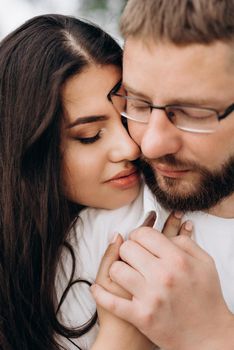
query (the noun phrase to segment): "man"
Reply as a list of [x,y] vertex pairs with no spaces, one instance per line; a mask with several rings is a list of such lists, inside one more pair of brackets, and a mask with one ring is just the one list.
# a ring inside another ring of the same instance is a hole
[[140,228],[131,233],[130,239],[121,246],[120,253],[121,261],[115,262],[110,269],[110,277],[134,296],[129,300],[115,296],[96,285],[92,288],[95,299],[100,305],[134,325],[152,341],[167,350],[185,350],[234,349],[234,161],[234,0],[198,0],[129,0],[122,18],[121,28],[125,41],[123,71],[123,87],[112,96],[112,102],[122,115],[127,118],[129,131],[134,140],[140,145],[143,156],[142,163],[146,182],[162,206],[167,209],[187,212],[186,218],[192,220],[194,227],[193,239],[186,237],[167,238],[150,228]]

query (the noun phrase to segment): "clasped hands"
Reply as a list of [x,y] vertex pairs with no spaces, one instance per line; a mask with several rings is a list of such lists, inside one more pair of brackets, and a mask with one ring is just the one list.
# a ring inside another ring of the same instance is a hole
[[[181,225],[181,216],[176,213],[170,215],[163,229],[163,234],[148,226],[143,226],[131,232],[128,240],[124,241],[120,235],[110,244],[102,260],[96,282],[91,289],[98,306],[100,321],[100,334],[113,323],[104,321],[113,316],[117,325],[120,320],[121,325],[116,334],[123,334],[123,344],[122,349],[151,349],[153,343],[166,350],[203,350],[233,349],[234,341],[233,337],[234,323],[233,316],[227,307],[222,295],[218,274],[213,259],[191,239],[192,224],[188,222]],[[127,326],[130,330],[128,342],[135,337],[137,341],[131,346],[124,345]],[[229,342],[226,341],[229,334],[231,338]]]

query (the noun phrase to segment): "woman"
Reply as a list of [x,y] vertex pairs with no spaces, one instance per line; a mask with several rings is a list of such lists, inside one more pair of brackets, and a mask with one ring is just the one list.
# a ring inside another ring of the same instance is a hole
[[[66,297],[75,282],[85,287],[90,281],[84,280],[74,280],[75,272],[80,266],[79,256],[75,256],[68,232],[72,233],[75,225],[80,225],[79,213],[86,205],[98,208],[114,209],[130,203],[137,197],[140,189],[140,180],[139,175],[132,161],[139,157],[139,149],[129,136],[118,114],[111,103],[111,92],[117,88],[121,79],[122,50],[111,37],[95,26],[77,19],[60,15],[44,15],[29,20],[3,40],[0,45],[0,170],[1,182],[0,203],[1,207],[0,232],[0,347],[5,350],[53,350],[62,348],[63,339],[67,339],[66,348],[80,348],[79,339],[91,329],[96,322],[97,317],[95,311],[89,321],[75,329],[63,323],[60,311]],[[148,349],[150,344],[137,330],[101,311],[100,316],[100,336],[94,344],[94,350],[105,349],[106,339],[109,335],[109,328],[102,326],[111,323],[116,331],[108,350],[115,349],[118,339],[122,339],[122,349],[130,348],[124,344],[126,331],[131,332],[131,349]],[[64,251],[69,253],[71,270],[63,285],[56,289],[56,279],[61,280],[62,271],[59,262],[63,261]],[[75,337],[79,342],[74,343]]]
[[[56,313],[59,309],[55,288],[55,276],[62,249],[66,247],[72,255],[72,248],[66,241],[67,234],[74,224],[81,209],[85,206],[103,207],[112,209],[129,203],[134,200],[139,191],[140,185],[139,177],[135,167],[131,162],[139,156],[139,150],[130,138],[111,102],[107,95],[117,84],[121,78],[121,50],[114,40],[100,29],[92,25],[73,18],[59,15],[47,15],[31,19],[13,32],[0,43],[0,156],[1,182],[0,291],[1,308],[0,313],[0,344],[2,349],[47,350],[59,349],[55,334],[60,334],[67,338],[81,335],[89,330],[96,321],[96,317],[76,331],[67,328],[58,322]],[[73,276],[71,272],[70,283]]]

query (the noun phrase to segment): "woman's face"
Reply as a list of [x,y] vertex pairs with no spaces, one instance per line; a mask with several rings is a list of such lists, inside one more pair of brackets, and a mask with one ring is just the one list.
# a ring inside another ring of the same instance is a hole
[[87,70],[70,78],[64,85],[62,91],[62,97],[65,115],[62,125],[61,139],[62,161],[62,179],[64,191],[67,198],[73,202],[94,207],[112,209],[128,204],[135,199],[138,194],[140,186],[140,177],[131,161],[135,160],[140,154],[138,146],[132,140],[123,125],[120,116],[113,107],[107,96],[110,91],[118,82],[121,78],[121,70],[113,65],[99,66],[91,65]]

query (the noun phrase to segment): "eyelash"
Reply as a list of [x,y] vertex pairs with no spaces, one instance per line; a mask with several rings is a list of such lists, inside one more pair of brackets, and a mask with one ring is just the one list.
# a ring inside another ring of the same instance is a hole
[[99,130],[97,134],[96,135],[92,137],[82,138],[78,137],[76,138],[80,143],[85,144],[90,144],[94,143],[100,139],[102,130]]

